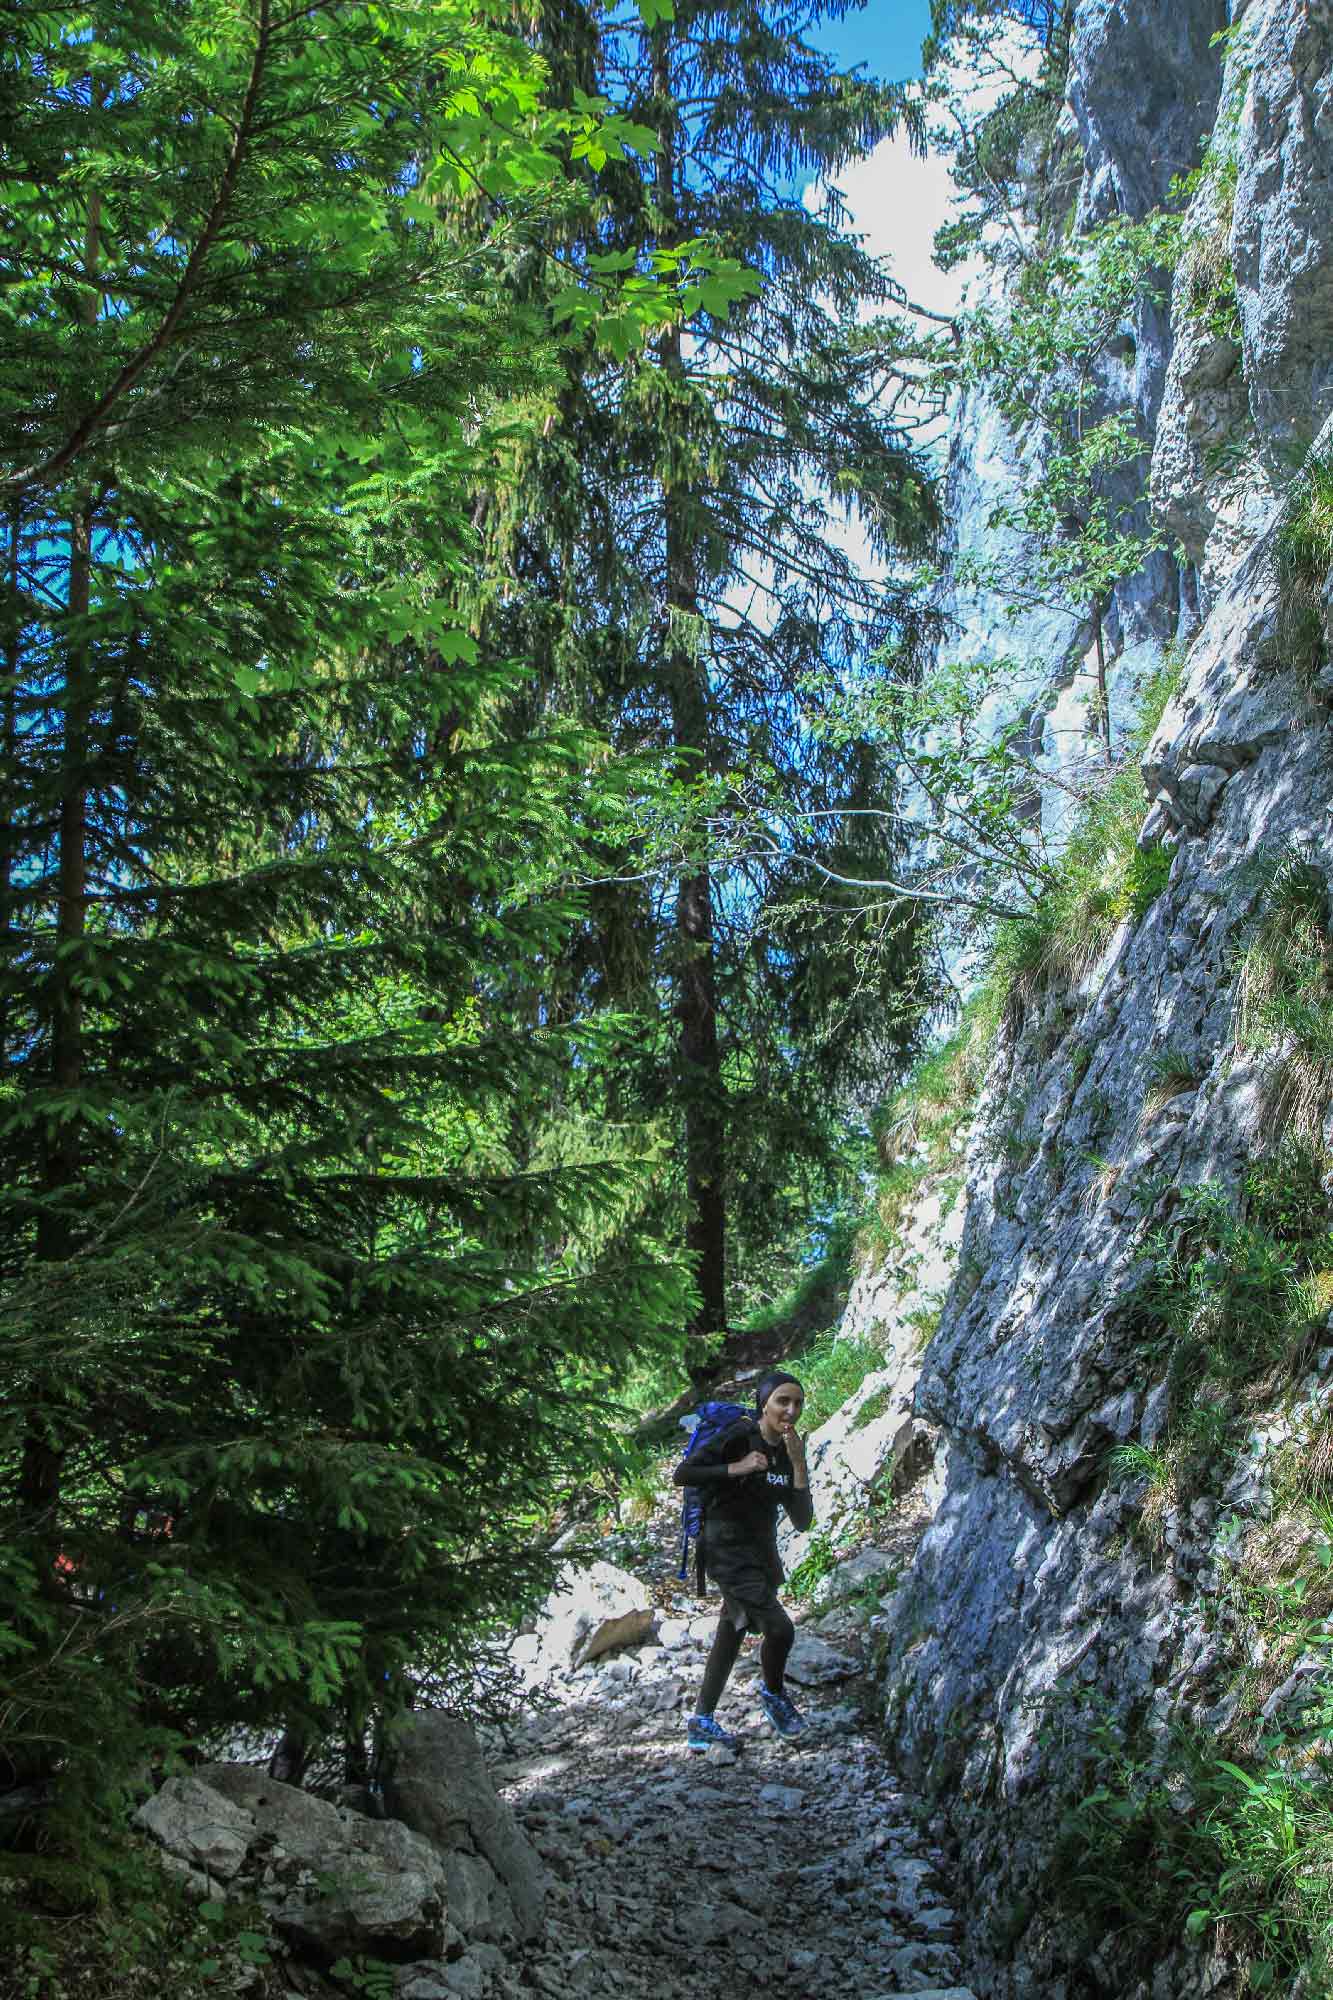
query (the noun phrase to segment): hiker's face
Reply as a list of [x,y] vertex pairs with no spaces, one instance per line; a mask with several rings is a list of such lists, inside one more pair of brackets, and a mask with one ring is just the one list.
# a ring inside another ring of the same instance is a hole
[[764,1415],[774,1429],[785,1430],[792,1429],[800,1418],[804,1402],[804,1392],[798,1384],[780,1384],[769,1396],[764,1407]]

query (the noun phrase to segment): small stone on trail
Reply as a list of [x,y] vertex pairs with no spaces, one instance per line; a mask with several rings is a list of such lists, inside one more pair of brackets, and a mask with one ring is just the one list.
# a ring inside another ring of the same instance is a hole
[[758,1796],[761,1803],[768,1804],[786,1811],[797,1811],[805,1804],[805,1794],[801,1790],[777,1784],[769,1784],[761,1787]]
[[969,1989],[959,1987],[941,1988],[936,1987],[922,1990],[910,1991],[903,1990],[879,1993],[869,1997],[869,2000],[976,2000],[975,1994]]
[[857,1670],[857,1663],[846,1655],[838,1652],[814,1634],[799,1630],[786,1667],[787,1677],[801,1686],[816,1686],[851,1677]]
[[851,1704],[842,1704],[835,1707],[808,1715],[807,1722],[810,1727],[822,1734],[848,1734],[856,1730],[861,1719],[855,1706]]

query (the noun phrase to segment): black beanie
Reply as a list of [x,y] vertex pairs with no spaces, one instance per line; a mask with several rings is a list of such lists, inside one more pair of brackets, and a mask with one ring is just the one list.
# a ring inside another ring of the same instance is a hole
[[798,1387],[802,1386],[795,1376],[779,1369],[772,1369],[764,1373],[759,1379],[756,1385],[756,1411],[761,1414],[771,1394],[780,1386],[786,1384],[793,1384]]

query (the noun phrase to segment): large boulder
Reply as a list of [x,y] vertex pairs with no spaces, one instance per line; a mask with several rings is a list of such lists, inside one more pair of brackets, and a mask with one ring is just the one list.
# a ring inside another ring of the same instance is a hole
[[646,1585],[628,1573],[606,1562],[595,1562],[586,1567],[568,1569],[543,1608],[538,1621],[539,1654],[551,1670],[578,1667],[615,1648],[636,1644],[647,1636],[655,1623],[655,1607]]
[[257,1832],[253,1816],[192,1774],[173,1777],[138,1810],[137,1822],[154,1837],[168,1855],[205,1878],[209,1886],[225,1885],[235,1879],[244,1865]]
[[429,1843],[402,1825],[365,1819],[276,1781],[252,1766],[208,1765],[191,1775],[171,1778],[137,1816],[175,1862],[258,1902],[293,1945],[320,1958],[362,1952],[389,1959],[415,1958],[444,1950],[446,1876],[441,1860]]
[[429,1843],[445,1870],[451,1922],[464,1936],[526,1941],[541,1934],[546,1886],[541,1864],[505,1804],[498,1797],[474,1733],[464,1720],[432,1711],[411,1717],[397,1730],[385,1765],[385,1802],[392,1816]]

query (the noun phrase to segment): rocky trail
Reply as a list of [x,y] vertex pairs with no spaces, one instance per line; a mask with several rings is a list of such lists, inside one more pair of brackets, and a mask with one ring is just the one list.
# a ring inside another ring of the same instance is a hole
[[[710,2000],[752,1988],[805,2000],[832,1994],[965,2000],[941,1853],[930,1841],[922,1808],[904,1792],[861,1710],[863,1606],[840,1605],[799,1627],[789,1678],[810,1726],[795,1742],[774,1735],[757,1704],[758,1646],[749,1641],[718,1714],[743,1739],[740,1752],[690,1753],[684,1732],[716,1621],[716,1609],[690,1595],[637,1646],[616,1650],[547,1683],[554,1705],[509,1732],[505,1755],[492,1763],[496,1784],[551,1875],[545,1932],[516,1958],[483,1949],[446,1969],[440,1987],[407,1988],[408,2000],[435,2000],[435,1994],[582,1996],[614,1990],[628,2000]],[[851,1588],[891,1560],[867,1550],[844,1568]],[[651,1563],[659,1592],[669,1563]]]
[[878,1746],[864,1733],[844,1687],[817,1688],[802,1702],[812,1725],[803,1740],[788,1744],[768,1731],[753,1700],[754,1670],[740,1671],[719,1718],[745,1735],[743,1752],[690,1755],[682,1725],[698,1678],[706,1620],[692,1620],[681,1644],[611,1658],[560,1712],[523,1730],[514,1758],[496,1772],[502,1792],[553,1875],[546,1934],[499,1989],[565,1995],[617,1990],[629,2000],[704,2000],[753,1987],[806,2000],[829,1993],[896,1995],[957,1988],[954,1916],[936,1872],[940,1862]]

